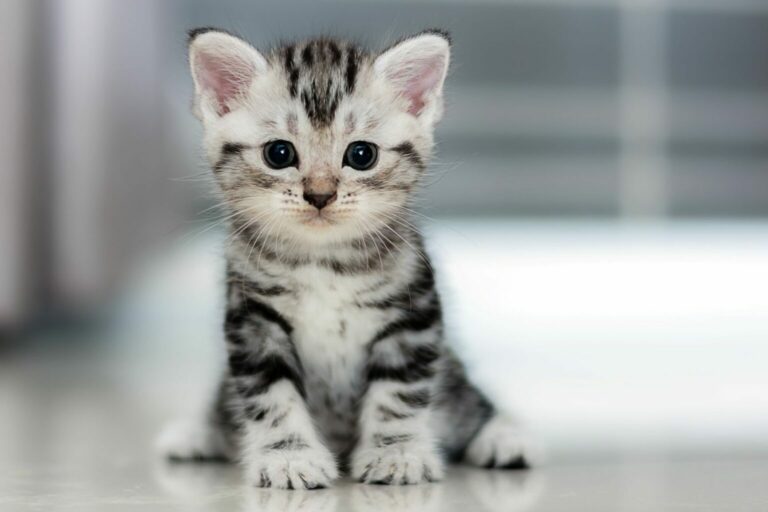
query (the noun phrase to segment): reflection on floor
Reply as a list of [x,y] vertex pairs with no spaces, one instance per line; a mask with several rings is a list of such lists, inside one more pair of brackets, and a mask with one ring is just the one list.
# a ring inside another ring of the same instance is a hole
[[194,503],[204,500],[209,501],[212,509],[224,509],[222,501],[230,505],[229,510],[258,511],[367,511],[407,511],[496,510],[517,511],[530,510],[539,496],[543,482],[542,475],[534,473],[500,473],[492,474],[467,468],[457,468],[450,472],[446,481],[435,485],[401,486],[396,487],[363,485],[344,480],[330,490],[294,492],[254,488],[240,483],[238,472],[232,468],[164,464],[157,467],[158,483],[169,497]]
[[152,454],[152,440],[166,421],[199,412],[220,368],[221,261],[217,236],[197,238],[141,270],[108,322],[93,328],[42,333],[34,351],[0,360],[0,510],[10,512],[33,510],[190,510],[267,511],[276,510],[563,511],[768,510],[768,393],[768,343],[764,290],[768,289],[768,227],[757,225],[679,225],[663,227],[574,224],[535,225],[461,221],[435,224],[430,243],[444,287],[452,335],[476,377],[502,405],[514,408],[551,449],[551,465],[525,474],[453,468],[444,483],[403,488],[373,487],[343,482],[333,489],[313,492],[256,490],[242,482],[235,466],[166,465]]
[[494,511],[505,512],[629,512],[703,510],[710,512],[743,511],[764,511],[768,498],[768,461],[630,461],[592,465],[555,466],[525,472],[493,471],[453,466],[443,482],[413,486],[370,486],[343,480],[331,489],[313,491],[260,489],[247,485],[236,466],[225,464],[175,464],[139,455],[144,447],[121,444],[120,426],[101,424],[101,428],[114,426],[116,448],[88,466],[63,460],[7,465],[6,459],[0,465],[0,508],[5,512],[75,510],[79,512],[134,511],[321,512],[385,512],[389,511],[436,512]]

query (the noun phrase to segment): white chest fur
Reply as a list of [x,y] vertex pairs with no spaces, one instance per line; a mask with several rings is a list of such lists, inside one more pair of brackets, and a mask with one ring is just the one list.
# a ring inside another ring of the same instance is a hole
[[391,314],[375,308],[362,308],[358,306],[372,286],[381,279],[381,275],[345,276],[321,267],[309,266],[298,269],[290,276],[293,293],[276,301],[279,308],[286,316],[293,328],[292,337],[304,369],[308,405],[320,427],[330,437],[346,435],[353,422],[355,402],[364,387],[363,375],[366,361],[368,343],[390,318]]

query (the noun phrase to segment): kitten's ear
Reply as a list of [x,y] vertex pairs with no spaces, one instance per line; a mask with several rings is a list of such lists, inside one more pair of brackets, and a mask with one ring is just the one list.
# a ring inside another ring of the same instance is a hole
[[408,112],[417,117],[429,116],[432,122],[437,121],[442,113],[442,90],[450,59],[450,41],[447,33],[438,31],[429,31],[409,38],[388,49],[378,56],[374,64],[375,72],[389,82],[408,102]]
[[267,61],[258,51],[245,41],[225,32],[214,29],[195,29],[189,33],[189,60],[195,87],[195,113],[204,118],[209,115],[222,116],[235,108],[256,77],[267,71]]

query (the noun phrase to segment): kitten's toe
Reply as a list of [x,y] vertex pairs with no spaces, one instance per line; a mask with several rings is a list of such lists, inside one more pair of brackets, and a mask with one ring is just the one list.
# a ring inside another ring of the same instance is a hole
[[359,481],[370,484],[395,485],[405,485],[436,481],[441,479],[443,475],[443,463],[430,445],[420,446],[407,443],[382,447],[372,447],[359,450],[353,457],[352,468],[352,477]]
[[466,449],[465,460],[469,464],[481,467],[501,469],[529,469],[534,462],[538,462],[541,458],[538,452],[524,433],[513,421],[503,416],[495,416],[485,424]]
[[229,459],[229,447],[222,433],[203,421],[187,420],[179,420],[166,426],[156,440],[156,448],[160,454],[172,461],[225,461]]
[[292,490],[299,489],[313,490],[329,487],[338,476],[338,472],[335,461],[327,449],[318,447],[299,450],[272,450],[256,455],[253,463],[247,464],[247,472],[250,482],[257,487],[288,489]]

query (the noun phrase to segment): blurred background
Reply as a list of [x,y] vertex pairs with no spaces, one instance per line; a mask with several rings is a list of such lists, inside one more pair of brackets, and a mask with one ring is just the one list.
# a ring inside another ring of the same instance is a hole
[[426,27],[447,27],[454,36],[453,63],[446,91],[447,113],[438,131],[438,153],[424,197],[423,219],[445,291],[451,334],[479,381],[503,404],[513,408],[549,446],[555,460],[584,461],[609,457],[752,456],[768,453],[768,2],[762,0],[675,0],[353,1],[3,0],[0,4],[0,169],[0,457],[99,461],[119,425],[121,444],[142,451],[165,419],[202,407],[221,360],[220,327],[224,233],[215,206],[199,147],[201,131],[189,108],[192,90],[186,62],[185,30],[209,24],[236,31],[263,48],[278,39],[322,33],[350,37],[375,47]]

